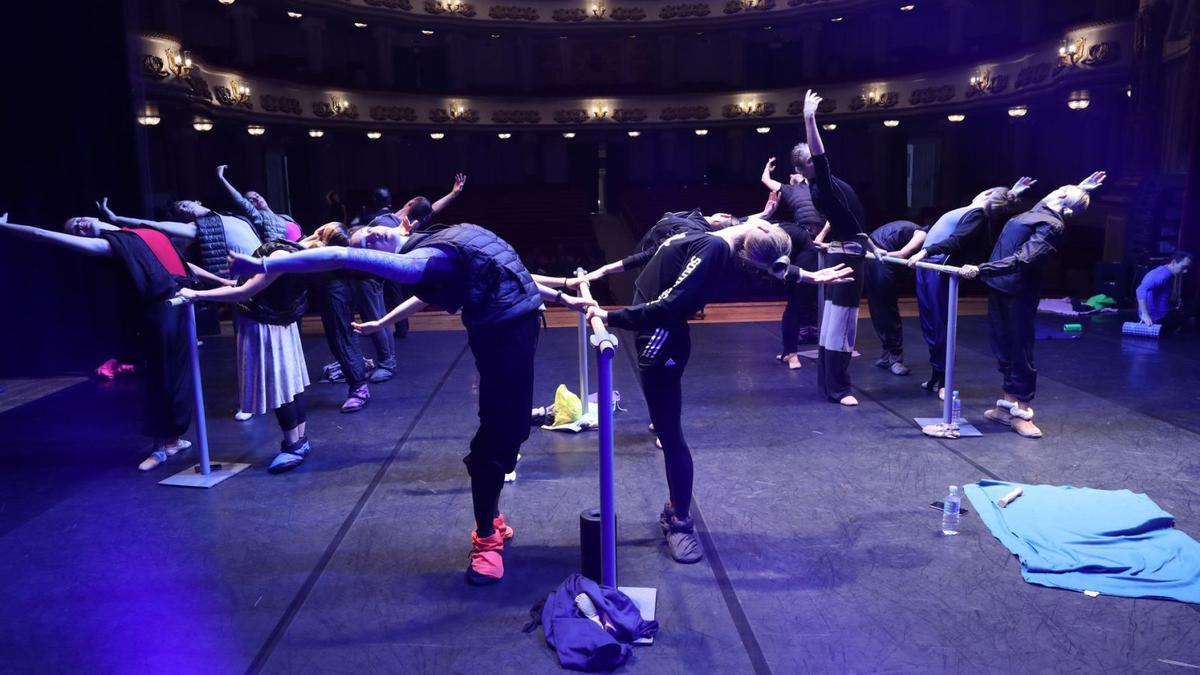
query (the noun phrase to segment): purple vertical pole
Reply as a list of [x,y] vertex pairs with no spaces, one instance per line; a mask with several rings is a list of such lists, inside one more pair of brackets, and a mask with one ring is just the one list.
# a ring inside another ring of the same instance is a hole
[[944,383],[945,391],[945,399],[943,405],[943,421],[947,426],[953,423],[952,403],[954,382],[954,369],[956,345],[959,285],[959,274],[950,272],[949,276],[948,299],[948,311]]
[[198,350],[198,342],[194,303],[187,303],[188,344],[193,383],[194,410],[200,459],[199,467],[202,474],[206,476],[211,473],[207,432]]
[[614,448],[612,362],[616,350],[606,342],[598,346],[598,398],[599,446],[601,533],[601,569],[602,585],[617,588],[616,534],[614,486]]

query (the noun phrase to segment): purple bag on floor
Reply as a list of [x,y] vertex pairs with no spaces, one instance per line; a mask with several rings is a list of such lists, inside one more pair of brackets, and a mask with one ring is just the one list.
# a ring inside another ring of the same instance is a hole
[[[577,573],[571,575],[553,592],[549,594],[542,609],[541,620],[547,644],[556,651],[561,665],[565,668],[589,672],[612,670],[624,664],[632,651],[631,642],[644,637],[651,637],[658,632],[657,621],[644,621],[632,600],[619,590],[602,586]],[[575,598],[581,594],[586,594],[605,623],[603,627],[585,616],[576,605]]]

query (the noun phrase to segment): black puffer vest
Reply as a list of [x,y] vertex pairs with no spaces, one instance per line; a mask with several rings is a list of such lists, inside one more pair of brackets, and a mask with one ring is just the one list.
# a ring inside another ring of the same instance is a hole
[[[283,274],[268,287],[249,299],[236,305],[238,310],[252,319],[260,323],[285,326],[300,320],[307,308],[309,279],[303,274]],[[266,258],[276,251],[296,252],[303,249],[301,245],[285,240],[274,240],[261,245],[254,253],[255,257]]]
[[424,231],[411,236],[400,252],[407,253],[418,248],[437,247],[450,254],[461,273],[449,284],[418,284],[410,287],[414,295],[424,302],[436,305],[453,314],[461,309],[463,325],[469,328],[498,323],[540,309],[542,302],[533,279],[511,246],[491,231],[471,223],[449,226],[428,225]]
[[219,276],[228,277],[228,247],[226,242],[224,226],[221,216],[213,211],[195,219],[196,231],[196,245],[198,249],[201,266],[208,271]]

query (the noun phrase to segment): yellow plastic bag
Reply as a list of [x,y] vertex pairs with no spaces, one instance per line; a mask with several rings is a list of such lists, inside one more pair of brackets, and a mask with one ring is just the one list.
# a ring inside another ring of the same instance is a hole
[[569,390],[565,384],[560,384],[556,391],[554,404],[555,414],[552,426],[556,426],[572,424],[582,418],[582,400]]

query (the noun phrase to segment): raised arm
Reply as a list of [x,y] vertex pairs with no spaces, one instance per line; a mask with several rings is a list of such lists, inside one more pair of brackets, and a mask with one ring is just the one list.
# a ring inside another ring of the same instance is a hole
[[261,217],[256,207],[247,200],[242,193],[233,186],[225,177],[225,172],[229,166],[226,165],[219,165],[216,170],[218,179],[221,184],[231,199],[234,203],[237,212],[253,221]]
[[772,173],[775,168],[776,157],[771,157],[767,162],[761,176],[761,181],[767,189],[773,192],[777,192],[782,189],[782,185],[779,181],[772,179]]
[[423,248],[404,254],[388,253],[369,249],[338,247],[324,247],[275,256],[268,260],[235,253],[229,255],[231,274],[238,276],[249,276],[266,272],[279,274],[288,273],[315,273],[341,269],[362,271],[403,284],[415,284],[439,276],[447,278],[453,275],[453,261],[445,251],[433,247]]
[[113,224],[138,227],[145,227],[157,230],[169,236],[189,240],[196,238],[196,227],[194,223],[183,223],[171,221],[157,221],[140,219],[117,215],[108,207],[108,198],[104,197],[101,201],[97,202],[97,206],[106,219]]
[[447,206],[455,199],[459,196],[465,186],[466,176],[465,174],[460,173],[455,175],[455,180],[452,188],[450,192],[432,204],[433,214],[437,214]]
[[813,90],[808,90],[805,96],[803,112],[807,142],[814,157],[824,155],[825,151],[815,116],[822,99]]
[[758,213],[747,216],[750,218],[770,219],[774,214],[778,206],[780,198],[780,191],[773,191],[769,196],[763,210]]
[[111,246],[106,240],[92,237],[81,237],[51,230],[8,222],[8,213],[0,215],[0,232],[7,232],[23,239],[54,245],[88,255],[97,256],[112,256]]

